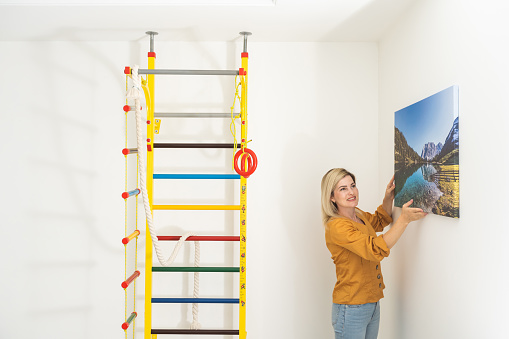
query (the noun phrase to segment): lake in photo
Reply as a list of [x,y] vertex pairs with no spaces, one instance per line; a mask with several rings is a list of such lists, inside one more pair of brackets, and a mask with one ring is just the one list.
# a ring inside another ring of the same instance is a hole
[[395,206],[401,206],[412,199],[414,200],[412,207],[417,207],[422,208],[425,212],[437,214],[455,218],[459,217],[459,199],[458,195],[459,187],[459,165],[451,165],[427,164],[409,164],[398,169],[395,176],[397,190],[395,192]]

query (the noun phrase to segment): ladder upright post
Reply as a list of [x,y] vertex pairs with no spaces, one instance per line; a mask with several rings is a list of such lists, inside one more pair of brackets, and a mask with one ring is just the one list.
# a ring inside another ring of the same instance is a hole
[[[154,161],[153,143],[154,133],[154,104],[155,106],[154,74],[148,74],[147,79],[150,105],[147,105],[147,164],[146,183],[149,202],[152,211],[153,199],[153,183]],[[147,222],[146,231],[146,255],[145,278],[145,312],[144,339],[151,339],[157,338],[157,335],[151,335],[152,323],[152,275],[153,257],[152,242]],[[149,31],[145,33],[150,36],[150,51],[148,54],[148,69],[154,69],[156,55],[154,51],[154,36],[159,33]]]
[[[241,176],[241,182],[240,186],[241,190],[240,195],[240,203],[241,207],[240,216],[240,263],[239,296],[239,339],[246,339],[247,334],[246,329],[246,245],[246,230],[247,194],[247,179],[243,176]],[[241,65],[245,72],[245,76],[240,76],[241,80],[241,98],[240,102],[241,128],[241,145],[244,149],[247,145],[247,94],[248,64],[247,37],[252,34],[249,32],[240,32],[244,39],[243,51],[241,55]]]

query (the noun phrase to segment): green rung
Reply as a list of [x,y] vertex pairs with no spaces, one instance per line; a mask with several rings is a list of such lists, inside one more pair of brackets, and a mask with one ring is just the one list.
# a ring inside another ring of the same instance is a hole
[[155,272],[239,272],[241,268],[237,267],[152,267],[152,271]]

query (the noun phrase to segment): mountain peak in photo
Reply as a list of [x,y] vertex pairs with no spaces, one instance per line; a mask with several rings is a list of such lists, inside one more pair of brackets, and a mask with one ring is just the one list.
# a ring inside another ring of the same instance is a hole
[[429,142],[424,145],[424,146],[421,153],[421,158],[427,161],[431,160],[437,155],[441,152],[443,145],[439,142],[436,146],[434,142]]

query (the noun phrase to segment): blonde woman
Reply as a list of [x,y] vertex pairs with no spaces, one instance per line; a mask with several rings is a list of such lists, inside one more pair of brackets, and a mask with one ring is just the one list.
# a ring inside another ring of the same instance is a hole
[[[336,339],[376,339],[378,334],[380,315],[380,308],[379,301],[383,296],[384,283],[381,271],[380,261],[389,255],[391,249],[396,243],[410,222],[424,218],[427,214],[422,209],[410,207],[412,199],[404,205],[400,216],[394,223],[392,219],[392,208],[395,186],[393,177],[387,187],[383,201],[374,214],[364,212],[357,207],[359,200],[359,192],[356,186],[355,176],[343,168],[335,168],[327,172],[322,179],[321,186],[321,197],[322,217],[325,228],[326,245],[331,253],[336,269],[337,280],[333,292],[332,322]],[[376,232],[380,232],[392,222],[392,226],[385,234],[377,236]]]

